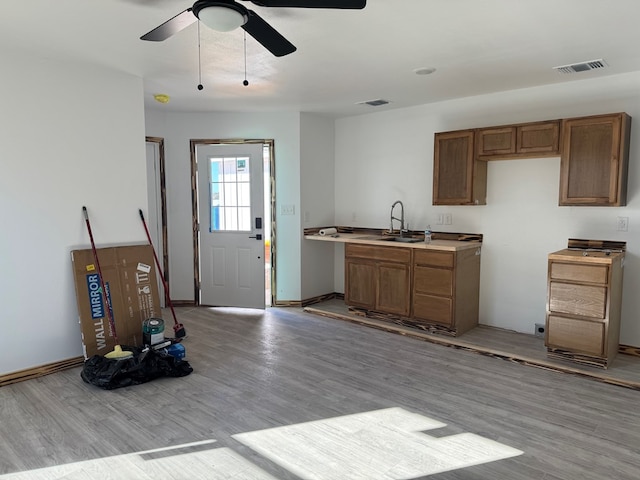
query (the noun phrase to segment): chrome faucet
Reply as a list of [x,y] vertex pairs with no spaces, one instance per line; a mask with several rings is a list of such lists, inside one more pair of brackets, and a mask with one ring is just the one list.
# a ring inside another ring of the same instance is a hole
[[[402,202],[399,200],[394,202],[391,208],[390,217],[390,228],[389,233],[393,233],[393,221],[395,220],[400,221],[400,236],[402,237],[404,230],[405,232],[404,215],[404,207]],[[400,218],[394,217],[393,212],[396,205],[400,204],[401,213]]]

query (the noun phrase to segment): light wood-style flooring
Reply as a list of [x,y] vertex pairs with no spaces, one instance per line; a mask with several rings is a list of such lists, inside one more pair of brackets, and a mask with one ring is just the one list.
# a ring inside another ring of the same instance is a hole
[[433,343],[476,352],[531,366],[555,370],[570,374],[582,376],[595,380],[640,390],[640,356],[619,353],[607,369],[578,363],[568,360],[549,357],[542,337],[514,332],[509,330],[494,328],[481,325],[457,337],[452,337],[435,333],[429,333],[419,329],[372,318],[368,318],[350,311],[342,299],[332,299],[306,307],[304,311],[332,318],[353,322],[365,326],[412,337]]
[[[361,462],[362,469],[381,459],[373,453],[359,458],[354,450],[343,449],[329,419],[386,409],[445,425],[424,433],[442,439],[468,433],[523,452],[507,458],[421,477],[437,480],[591,480],[640,478],[640,391],[597,381],[585,377],[530,366],[356,324],[305,312],[297,308],[272,308],[265,311],[181,307],[175,309],[189,336],[183,341],[194,372],[186,377],[161,379],[142,385],[107,392],[83,383],[76,368],[0,388],[0,479],[168,479],[352,479],[375,480],[355,474],[330,476],[320,463],[316,474],[303,474],[311,468],[306,462],[320,446],[303,440],[314,437],[298,425],[311,422],[323,432],[322,445],[336,441],[335,448],[322,451],[327,462]],[[263,449],[251,448],[252,441],[262,438],[256,431],[297,425],[285,438],[306,454],[288,463],[278,462],[278,455],[286,456],[285,450],[262,444]],[[412,451],[393,451],[398,462],[416,460]],[[369,452],[388,451],[394,447],[389,441],[371,446]],[[382,469],[375,478],[390,480],[398,477]],[[291,442],[293,434],[301,434],[299,442]]]

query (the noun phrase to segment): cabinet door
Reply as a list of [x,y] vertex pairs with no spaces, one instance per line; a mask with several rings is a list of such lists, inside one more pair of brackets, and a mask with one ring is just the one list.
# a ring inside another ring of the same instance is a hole
[[475,161],[474,154],[474,130],[441,133],[435,133],[434,141],[433,205],[455,205],[486,204],[486,162]]
[[410,306],[410,266],[407,264],[381,262],[377,264],[377,283],[376,310],[383,312],[405,316],[409,316]]
[[507,155],[516,153],[516,126],[509,127],[482,129],[478,130],[476,134],[477,140],[477,156]]
[[375,262],[363,260],[354,260],[346,258],[345,263],[345,304],[370,309],[374,309],[376,302],[376,269]]
[[563,120],[562,147],[560,189],[560,205],[583,205],[622,206],[626,204],[626,192],[628,161],[628,150],[630,119],[626,114],[607,115]]
[[560,125],[559,121],[550,121],[548,122],[535,123],[522,125],[517,127],[516,153],[520,155],[527,154],[559,154],[559,133]]

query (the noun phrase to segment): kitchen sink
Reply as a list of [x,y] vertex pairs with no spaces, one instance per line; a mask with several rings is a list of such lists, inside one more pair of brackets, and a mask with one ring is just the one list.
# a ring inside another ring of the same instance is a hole
[[389,241],[392,241],[404,243],[413,243],[422,242],[423,240],[418,238],[406,237],[389,237]]
[[422,239],[409,237],[402,237],[379,235],[371,235],[369,236],[358,237],[360,238],[358,239],[367,240],[387,241],[394,242],[409,243],[413,243],[422,242]]

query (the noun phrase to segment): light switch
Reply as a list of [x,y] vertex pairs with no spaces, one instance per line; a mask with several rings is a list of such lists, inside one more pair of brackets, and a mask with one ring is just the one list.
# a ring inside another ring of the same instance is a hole
[[288,204],[286,205],[281,205],[281,215],[294,215],[295,213],[295,206],[292,204]]

